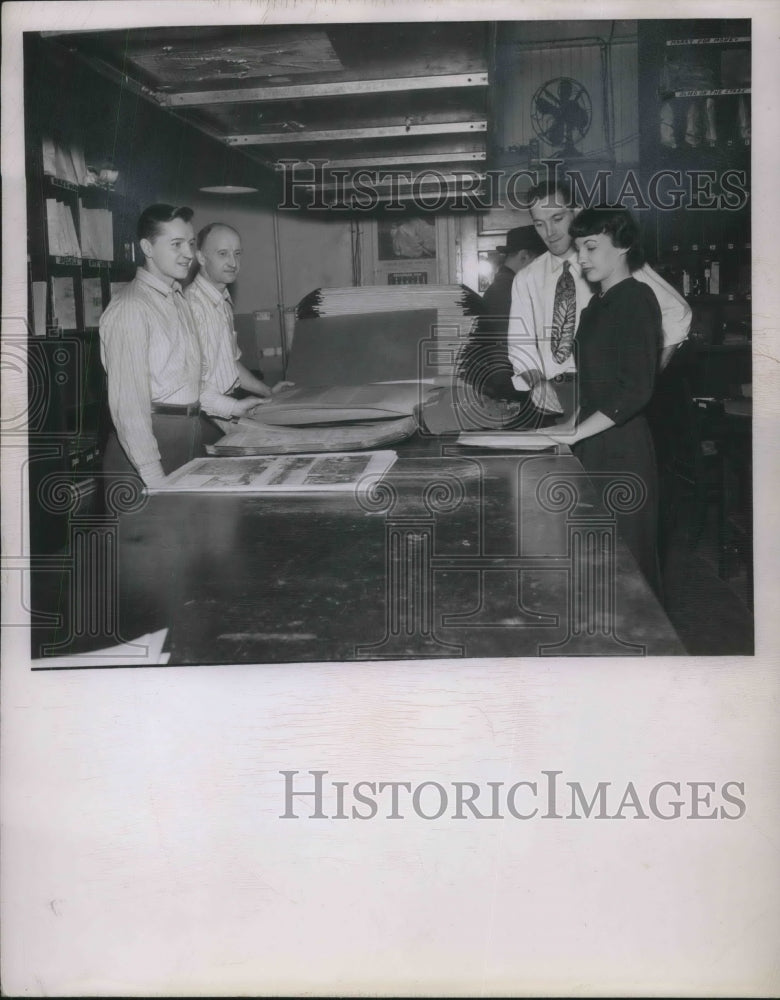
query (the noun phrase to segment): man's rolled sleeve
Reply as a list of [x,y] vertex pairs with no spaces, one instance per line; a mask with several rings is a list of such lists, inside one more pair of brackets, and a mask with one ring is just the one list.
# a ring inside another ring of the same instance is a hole
[[688,338],[692,317],[692,311],[685,299],[669,284],[648,265],[645,265],[632,274],[636,279],[651,288],[658,302],[661,312],[663,347],[668,348],[681,344]]
[[239,401],[220,393],[211,385],[203,382],[200,393],[200,404],[206,414],[224,419],[230,419],[235,416],[240,416],[243,411]]

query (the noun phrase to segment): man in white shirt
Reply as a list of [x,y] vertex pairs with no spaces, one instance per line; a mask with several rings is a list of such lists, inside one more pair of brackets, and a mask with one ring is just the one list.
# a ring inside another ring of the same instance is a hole
[[[197,237],[195,254],[200,270],[185,292],[185,297],[192,311],[201,348],[203,368],[200,401],[205,413],[227,420],[239,418],[271,395],[271,389],[247,369],[241,362],[234,325],[232,300],[227,286],[235,281],[240,271],[242,249],[240,236],[236,230],[224,223],[213,223],[200,230]],[[253,395],[239,400],[234,394],[239,388]]]
[[[562,181],[540,184],[529,193],[530,213],[535,227],[548,250],[515,276],[512,289],[512,302],[508,331],[508,354],[514,370],[512,381],[518,391],[532,391],[532,401],[541,412],[559,415],[562,422],[568,422],[576,410],[575,360],[572,352],[574,337],[582,310],[592,296],[592,290],[580,270],[569,227],[578,210],[568,186]],[[659,364],[663,368],[677,347],[688,337],[692,312],[683,297],[646,264],[633,273],[633,277],[649,285],[654,291],[662,312],[663,344]]]
[[204,452],[199,401],[201,363],[200,350],[190,309],[185,301],[180,282],[187,277],[194,254],[195,242],[191,208],[154,204],[145,209],[138,221],[137,237],[145,259],[132,282],[112,299],[100,320],[100,354],[107,376],[108,400],[114,429],[110,434],[103,453],[103,470],[111,476],[138,474],[146,487],[161,483],[169,473]]

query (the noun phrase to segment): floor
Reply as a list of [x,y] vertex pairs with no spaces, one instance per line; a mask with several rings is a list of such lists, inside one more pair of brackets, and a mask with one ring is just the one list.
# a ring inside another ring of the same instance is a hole
[[681,511],[663,557],[664,565],[664,592],[666,613],[690,655],[752,655],[754,650],[753,616],[748,606],[746,568],[735,553],[727,559],[727,577],[722,581],[718,576],[718,554],[716,513],[714,507],[708,511],[702,538],[694,547],[687,533],[686,511]]

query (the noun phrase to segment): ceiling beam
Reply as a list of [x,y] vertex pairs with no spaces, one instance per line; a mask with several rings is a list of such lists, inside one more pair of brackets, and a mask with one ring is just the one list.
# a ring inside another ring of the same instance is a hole
[[[477,180],[481,183],[485,180],[486,174],[482,172],[463,171],[456,173],[439,173],[426,179],[424,174],[408,178],[395,176],[372,179],[372,183],[378,188],[383,188],[395,183],[398,189],[411,189],[417,187],[423,189],[435,185],[440,187],[444,184],[448,188]],[[353,178],[346,178],[341,181],[319,184],[298,179],[298,185],[302,187],[310,187],[315,190],[344,190],[349,191],[352,187]]]
[[453,163],[460,162],[483,161],[487,158],[485,150],[465,152],[451,151],[432,153],[404,154],[394,154],[388,153],[381,156],[371,156],[328,160],[328,168],[335,167],[360,167],[434,163]]
[[223,140],[230,145],[274,145],[311,142],[398,137],[485,132],[487,127],[486,120],[469,121],[337,129],[310,131],[228,135]]
[[[93,56],[76,48],[66,45],[67,38],[53,36],[66,36],[74,33],[69,31],[41,33],[50,37],[49,43],[72,55],[100,75],[119,85],[122,89],[134,94],[159,108],[163,105],[160,94],[99,57]],[[205,123],[186,119],[176,110],[165,108],[165,113],[221,144],[225,144],[225,137],[221,132]],[[241,154],[247,159],[259,164],[272,171],[275,165],[260,154],[252,154],[242,150]]]
[[237,89],[171,93],[160,95],[163,103],[169,107],[200,106],[223,104],[248,103],[362,95],[472,87],[488,87],[488,73],[479,73],[449,74],[407,78],[340,81],[313,84],[268,86]]

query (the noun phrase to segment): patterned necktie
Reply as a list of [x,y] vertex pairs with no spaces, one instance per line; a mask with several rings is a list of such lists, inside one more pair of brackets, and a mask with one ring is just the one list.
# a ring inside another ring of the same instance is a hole
[[555,359],[559,364],[567,360],[572,351],[575,328],[576,296],[574,280],[570,272],[570,261],[564,261],[562,271],[556,285],[553,309],[552,328],[552,352]]

